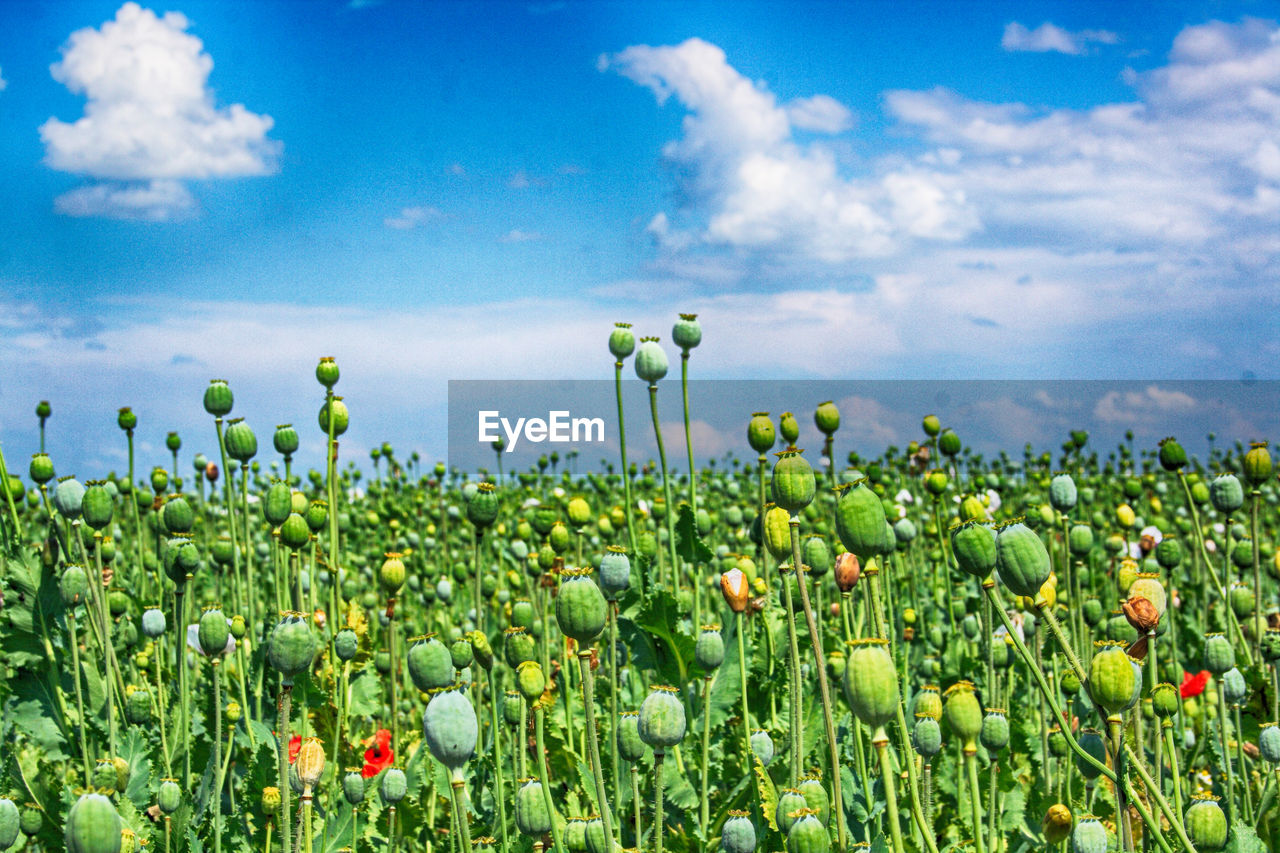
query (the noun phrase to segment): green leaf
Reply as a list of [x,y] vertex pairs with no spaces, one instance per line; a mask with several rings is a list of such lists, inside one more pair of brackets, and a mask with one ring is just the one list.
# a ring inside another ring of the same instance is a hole
[[1226,853],[1266,853],[1266,847],[1253,828],[1238,819],[1232,826],[1225,849]]
[[678,630],[682,614],[673,595],[661,589],[641,604],[633,618],[619,620],[620,635],[632,653],[634,665],[654,670],[663,684],[682,685],[688,682],[689,666],[694,658],[695,639]]
[[753,767],[756,780],[756,788],[763,817],[771,830],[777,833],[778,829],[776,819],[778,797],[777,790],[759,757],[753,756]]
[[141,728],[132,726],[121,745],[120,755],[130,766],[130,776],[125,794],[130,802],[140,810],[149,807],[151,798],[150,787],[151,760],[149,756],[150,746]]
[[675,529],[676,533],[676,553],[687,562],[693,564],[705,564],[710,562],[713,556],[712,552],[701,540],[697,532],[694,512],[688,504],[682,503],[679,508]]
[[382,686],[376,673],[366,669],[354,676],[350,683],[351,703],[347,714],[352,717],[375,717],[381,712],[382,704]]
[[1015,830],[1025,822],[1026,790],[1022,787],[1016,787],[1004,796],[1000,804],[1001,811],[1000,824],[1002,829],[1007,832]]

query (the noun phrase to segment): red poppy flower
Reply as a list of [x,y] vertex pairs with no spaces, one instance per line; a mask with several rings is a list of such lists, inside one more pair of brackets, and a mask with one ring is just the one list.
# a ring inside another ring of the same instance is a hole
[[300,735],[294,735],[289,742],[288,753],[288,759],[291,764],[295,762],[301,748],[302,739]]
[[361,773],[364,778],[371,778],[376,776],[384,770],[392,765],[394,758],[394,752],[391,748],[390,742],[391,738],[390,731],[386,729],[379,729],[372,739],[372,746],[364,752],[365,763]]
[[1206,670],[1202,670],[1194,675],[1188,672],[1184,672],[1184,678],[1180,688],[1180,696],[1185,699],[1197,696],[1203,693],[1210,677],[1210,672]]

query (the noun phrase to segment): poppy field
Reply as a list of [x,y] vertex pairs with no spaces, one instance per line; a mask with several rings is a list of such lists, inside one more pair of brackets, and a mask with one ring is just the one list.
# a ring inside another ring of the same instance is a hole
[[[95,441],[127,448],[128,467],[77,478],[43,449],[59,418],[47,401],[36,406],[28,447],[0,457],[0,850],[130,853],[134,851],[551,851],[555,853],[945,851],[1236,851],[1280,850],[1280,551],[1280,485],[1263,436],[1235,436],[1200,459],[1171,437],[1153,446],[1097,447],[1082,429],[1060,437],[1061,445],[982,456],[938,414],[920,412],[919,434],[906,448],[846,446],[836,403],[797,398],[790,413],[757,412],[742,400],[740,445],[731,463],[696,466],[691,443],[663,444],[657,396],[680,395],[689,437],[688,368],[703,335],[695,315],[681,315],[668,337],[640,337],[625,323],[601,331],[601,369],[617,386],[617,457],[598,470],[570,471],[555,452],[526,470],[504,470],[501,440],[494,471],[463,471],[384,444],[355,461],[341,439],[361,409],[342,399],[339,362],[323,357],[296,392],[314,398],[315,422],[271,428],[238,416],[232,380],[188,390],[209,417],[205,435],[170,434],[156,459],[134,451],[135,436],[165,432],[126,407]],[[623,412],[623,387],[633,376],[648,387],[649,409]],[[642,431],[656,439],[657,459],[628,457],[626,438]],[[814,423],[824,445],[798,449],[801,418]],[[300,457],[304,433],[324,439],[323,459]]]

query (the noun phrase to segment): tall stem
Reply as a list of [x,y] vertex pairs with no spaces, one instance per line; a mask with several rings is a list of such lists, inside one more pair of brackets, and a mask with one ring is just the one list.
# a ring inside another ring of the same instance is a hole
[[696,513],[697,508],[696,493],[696,470],[694,464],[690,426],[690,420],[688,386],[688,365],[690,354],[688,350],[682,350],[682,396],[685,439],[688,460],[690,508]]
[[663,837],[665,826],[663,798],[664,792],[663,776],[662,772],[663,768],[664,752],[658,748],[654,753],[654,785],[655,789],[654,836],[655,849],[656,853],[662,853],[663,847]]
[[471,851],[471,840],[469,820],[462,790],[465,784],[461,778],[456,778],[451,781],[451,793],[453,801],[453,806],[458,825],[462,833],[463,851]]
[[289,740],[289,717],[291,701],[292,682],[282,683],[279,695],[277,729],[278,735],[278,785],[281,799],[278,818],[285,853],[291,850],[290,843],[291,823],[289,811],[289,795],[290,791],[288,754]]
[[615,843],[612,824],[612,816],[607,796],[604,773],[601,765],[594,706],[594,676],[590,664],[591,654],[590,650],[582,650],[578,656],[585,715],[587,723],[591,767],[594,779],[598,804],[603,822],[606,837],[611,845]]
[[223,776],[221,758],[222,718],[221,681],[218,657],[211,660],[211,672],[213,684],[213,705],[214,727],[212,767],[215,773],[215,788],[212,796],[214,844],[215,853],[221,853],[221,797]]
[[615,387],[617,403],[621,472],[624,490],[625,510],[628,538],[629,553],[636,554],[636,540],[633,515],[633,502],[631,494],[631,484],[626,451],[625,426],[623,411],[622,386],[622,374],[623,362],[619,360],[615,364]]
[[652,382],[648,387],[651,413],[661,469],[666,510],[665,518],[668,534],[668,554],[676,591],[680,589],[680,576],[674,531],[674,521],[675,509],[671,499],[671,491],[665,452],[658,412],[657,398],[658,386]]
[[982,812],[981,801],[981,791],[979,784],[976,756],[976,746],[967,743],[963,749],[968,781],[970,804],[974,830],[974,846],[977,853],[984,853]]
[[80,749],[83,761],[86,787],[91,784],[91,770],[85,732],[86,727],[81,682],[81,670],[78,645],[78,634],[75,615],[73,606],[67,609],[67,618],[71,634],[71,639],[73,670],[76,703],[77,707],[77,725]]
[[549,776],[546,753],[544,746],[544,718],[545,712],[542,707],[535,705],[534,709],[535,719],[535,732],[537,759],[535,763],[546,809],[551,823],[551,831],[553,840],[557,853],[565,853],[560,826],[557,821],[557,814],[552,801],[549,785]]
[[[884,785],[890,831],[894,853],[904,853],[905,849],[900,825],[895,778],[896,773],[889,751],[888,737],[882,725],[873,733],[872,740],[880,765],[882,785]],[[975,832],[975,837],[978,841],[977,850],[981,853],[980,832]]]

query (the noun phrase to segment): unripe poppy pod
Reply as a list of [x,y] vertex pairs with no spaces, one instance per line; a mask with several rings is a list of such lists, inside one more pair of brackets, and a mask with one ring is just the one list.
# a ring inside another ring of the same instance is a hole
[[294,677],[309,669],[316,656],[318,643],[303,613],[286,612],[270,634],[267,656],[269,664],[282,674],[282,680],[285,685],[291,685]]
[[722,828],[721,843],[721,850],[725,853],[754,853],[757,843],[756,833],[747,811],[735,810],[730,810]]
[[951,536],[952,551],[958,566],[966,573],[980,580],[985,580],[997,566],[997,535],[989,526],[980,522],[967,522],[952,530]]
[[769,733],[763,729],[755,729],[750,734],[749,741],[753,755],[761,761],[762,765],[767,767],[773,759],[776,752],[775,745]]
[[276,451],[287,458],[298,450],[300,441],[297,431],[289,424],[277,425],[273,435],[273,446]]
[[420,691],[426,693],[436,689],[451,686],[455,680],[455,670],[449,649],[432,634],[414,638],[406,656],[406,665],[415,687]]
[[619,322],[615,324],[615,328],[611,331],[608,344],[610,352],[619,363],[627,357],[631,355],[635,348],[635,338],[631,330],[631,324]]
[[304,517],[297,513],[291,512],[279,527],[281,544],[295,551],[300,549],[308,544],[311,538],[311,530]]
[[1244,502],[1243,486],[1234,474],[1226,473],[1216,477],[1209,486],[1210,499],[1217,511],[1224,514],[1229,515],[1242,507]]
[[640,761],[648,747],[639,734],[639,711],[623,711],[619,713],[618,728],[619,753],[624,760],[631,762]]
[[1220,686],[1224,701],[1229,705],[1234,707],[1243,704],[1248,695],[1249,691],[1243,675],[1238,668],[1233,668],[1222,674]]
[[157,803],[164,814],[171,815],[181,807],[182,797],[182,792],[176,781],[170,777],[162,780],[157,793]]
[[1275,722],[1267,722],[1260,725],[1258,742],[1259,752],[1262,758],[1272,765],[1280,765],[1280,729]]
[[546,688],[546,678],[539,663],[532,660],[526,660],[519,664],[516,671],[518,689],[523,698],[529,702],[536,701],[544,692]]
[[1068,536],[1068,544],[1070,552],[1073,556],[1082,558],[1087,555],[1092,548],[1094,543],[1093,530],[1086,524],[1076,524],[1071,527]]
[[625,547],[610,545],[607,549],[605,554],[601,559],[599,574],[599,585],[606,598],[610,600],[614,600],[629,588],[630,574],[630,562]]
[[237,418],[229,422],[224,437],[227,454],[243,464],[254,457],[257,453],[258,445],[256,437],[249,425],[242,419]]
[[80,516],[85,487],[72,477],[59,478],[58,483],[54,490],[52,501],[55,508],[59,514],[70,520],[74,520]]
[[119,428],[127,432],[135,429],[137,425],[137,417],[130,407],[123,407],[118,410],[117,423]]
[[588,853],[587,828],[588,819],[581,817],[568,817],[566,821],[563,839],[565,848],[571,853]]
[[590,576],[592,570],[587,567],[562,570],[561,575],[562,580],[556,598],[556,618],[562,634],[575,640],[583,647],[590,645],[603,630],[607,617],[607,605],[603,594]]
[[343,796],[350,805],[358,805],[364,801],[366,793],[366,783],[360,768],[350,768],[343,777],[342,782]]
[[787,834],[787,853],[827,853],[830,849],[830,839],[827,828],[813,808],[803,808],[792,814],[795,818]]
[[1106,827],[1097,818],[1090,815],[1085,815],[1080,818],[1072,831],[1071,838],[1071,853],[1107,853],[1108,847],[1108,840]]
[[53,479],[55,475],[54,467],[51,459],[46,453],[37,453],[33,454],[29,469],[29,474],[32,480],[38,485],[42,485]]
[[478,735],[478,725],[473,705],[456,686],[434,692],[424,713],[424,734],[432,754],[440,763],[456,773],[474,754]]
[[161,521],[170,535],[190,532],[195,524],[194,511],[190,504],[183,496],[175,494],[167,500],[161,510]]
[[723,661],[725,654],[725,648],[719,625],[707,625],[702,627],[695,645],[695,660],[710,677]]
[[826,401],[819,404],[815,412],[815,424],[821,433],[828,436],[832,435],[838,430],[840,423],[840,413],[833,401]]
[[862,564],[873,557],[891,552],[895,546],[895,538],[887,521],[882,501],[863,481],[844,491],[837,504],[836,525],[837,533],[845,548],[856,555]]
[[290,486],[283,481],[275,480],[269,487],[262,503],[264,517],[268,523],[274,526],[279,526],[285,521],[293,510],[293,495]]
[[1183,468],[1187,463],[1187,457],[1185,451],[1173,437],[1166,437],[1159,442],[1158,458],[1161,465],[1166,471],[1174,472]]
[[504,659],[509,667],[518,667],[522,661],[534,660],[535,655],[536,643],[534,638],[522,627],[512,627],[504,630]]
[[142,613],[141,624],[143,634],[149,638],[155,639],[163,635],[167,627],[165,612],[158,607],[149,607]]
[[540,837],[550,831],[552,824],[552,815],[548,812],[541,783],[535,778],[520,780],[515,797],[515,823],[521,833],[531,837]]
[[401,801],[407,795],[407,779],[402,769],[392,767],[383,772],[379,792],[381,799],[389,805],[394,805]]
[[764,544],[771,555],[779,561],[791,553],[790,536],[790,513],[781,507],[769,503],[766,510],[764,518]]
[[827,792],[823,787],[818,777],[814,776],[806,776],[799,781],[796,788],[803,796],[808,807],[816,812],[819,819],[823,824],[827,824],[830,814],[830,804]]
[[1273,468],[1273,464],[1266,441],[1252,443],[1251,448],[1245,455],[1243,462],[1243,472],[1246,478],[1255,489],[1270,479]]
[[672,339],[685,353],[698,346],[702,338],[702,331],[696,314],[680,314],[678,320],[675,324],[672,331]]
[[84,601],[88,591],[88,577],[82,566],[74,565],[67,566],[59,581],[59,591],[64,604],[68,606],[74,606]]
[[327,389],[332,389],[339,379],[340,373],[336,360],[332,357],[321,357],[315,371],[315,375],[318,382]]
[[844,688],[847,699],[855,717],[873,731],[873,740],[884,736],[883,728],[896,713],[899,694],[896,669],[886,641],[878,638],[867,638],[851,641],[844,677]]
[[997,570],[1001,581],[1016,595],[1035,597],[1051,573],[1050,559],[1046,547],[1038,535],[1019,521],[999,529],[996,540]]
[[263,788],[260,800],[260,805],[263,812],[269,814],[275,813],[279,810],[281,803],[281,794],[279,788],[274,786],[268,786]]
[[378,579],[383,591],[392,596],[396,595],[405,582],[406,570],[400,554],[395,552],[386,552],[384,560],[379,569]]
[[659,344],[657,337],[642,337],[635,359],[635,369],[637,377],[650,384],[654,384],[665,376],[668,370],[669,364],[666,353]]
[[800,791],[795,787],[782,788],[779,793],[775,819],[780,832],[786,833],[798,817],[799,810],[808,808],[807,802]]
[[944,704],[944,715],[949,726],[961,740],[965,750],[971,752],[976,748],[976,741],[981,732],[983,716],[972,682],[960,681],[948,688]]
[[1107,712],[1110,717],[1116,717],[1136,704],[1141,692],[1141,669],[1125,650],[1124,644],[1116,641],[1100,641],[1094,644],[1098,648],[1090,662],[1089,679],[1090,694],[1094,701]]
[[803,450],[790,449],[779,453],[772,474],[772,487],[774,502],[781,508],[791,514],[797,513],[811,503],[816,492],[816,479],[812,466],[802,457]]
[[1070,475],[1065,473],[1061,473],[1054,476],[1050,483],[1049,494],[1051,504],[1056,511],[1065,513],[1071,511],[1076,505],[1078,498],[1078,492],[1074,481]]
[[1007,746],[1010,738],[1010,728],[1004,709],[987,709],[982,724],[980,732],[980,741],[983,747],[990,753],[995,753]]
[[[1085,752],[1101,764],[1105,765],[1106,757],[1106,745],[1100,732],[1095,729],[1084,729],[1078,739],[1078,743]],[[1075,759],[1076,768],[1088,781],[1097,778],[1101,772],[1098,768],[1077,755]]]
[[678,696],[677,688],[657,685],[653,687],[640,708],[639,731],[641,739],[653,749],[660,750],[676,745],[683,739],[687,725],[684,707]]
[[[499,509],[499,501],[494,484],[489,482],[483,482],[478,485],[475,493],[467,503],[466,512],[468,521],[479,529],[486,528],[494,523],[497,517]],[[541,531],[545,535],[548,531]]]
[[764,454],[772,448],[776,441],[775,430],[767,412],[755,412],[749,422],[748,429],[748,441],[753,450],[760,454]]
[[913,746],[918,754],[927,761],[937,755],[941,748],[942,742],[941,729],[936,718],[917,712],[915,725],[912,734]]
[[1204,647],[1204,667],[1214,675],[1220,675],[1233,668],[1237,664],[1234,649],[1224,634],[1220,633],[1211,633],[1206,635]]
[[204,612],[199,620],[197,637],[202,651],[207,656],[216,658],[224,655],[230,634],[228,621],[222,611],[215,607]]
[[1208,794],[1192,795],[1192,803],[1185,813],[1185,826],[1190,839],[1197,850],[1214,851],[1222,849],[1226,843],[1228,832],[1226,817],[1218,802],[1217,798]]
[[67,853],[120,853],[122,822],[110,798],[97,793],[87,793],[80,796],[68,813],[65,822],[64,837]]
[[326,401],[321,407],[317,416],[319,429],[327,435],[330,430],[330,408],[332,408],[333,416],[332,435],[336,437],[344,434],[349,425],[349,411],[341,397],[333,397],[331,401]]
[[113,503],[111,495],[100,482],[94,481],[89,483],[82,498],[81,511],[85,524],[94,530],[101,530],[110,524],[113,514]]
[[798,438],[799,434],[799,426],[794,414],[788,411],[783,413],[780,417],[779,424],[779,432],[785,442],[789,445],[793,445]]
[[949,428],[942,431],[938,438],[938,448],[944,455],[952,457],[959,455],[962,446],[961,441],[957,434]]

